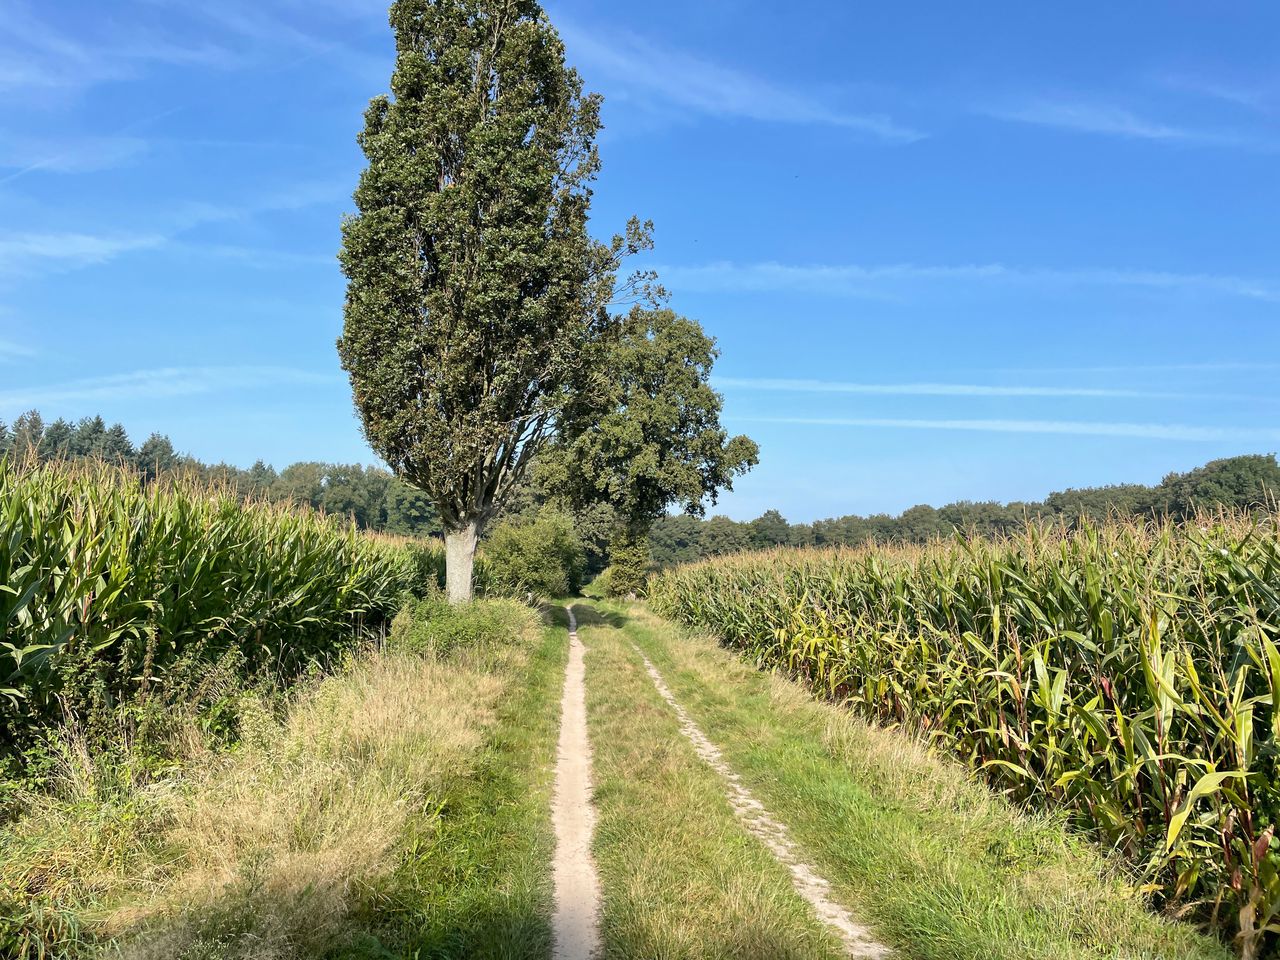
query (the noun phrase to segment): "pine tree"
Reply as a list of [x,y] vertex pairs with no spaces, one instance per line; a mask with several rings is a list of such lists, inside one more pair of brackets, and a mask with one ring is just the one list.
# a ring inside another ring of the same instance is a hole
[[32,410],[20,415],[15,421],[13,429],[12,451],[17,458],[24,459],[38,456],[41,442],[45,429],[43,418],[38,411]]
[[70,422],[63,418],[59,418],[46,428],[41,441],[39,453],[42,460],[67,459],[70,454],[70,450],[74,428]]
[[154,432],[142,445],[137,454],[138,467],[150,481],[161,474],[174,468],[177,462],[173,445],[167,436]]

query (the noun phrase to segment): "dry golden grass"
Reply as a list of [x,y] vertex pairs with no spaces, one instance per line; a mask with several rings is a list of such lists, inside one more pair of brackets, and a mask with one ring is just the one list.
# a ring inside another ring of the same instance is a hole
[[[428,823],[438,800],[456,779],[467,776],[495,718],[495,708],[524,660],[525,643],[502,651],[460,652],[447,660],[394,652],[368,655],[301,694],[279,722],[265,709],[243,711],[243,742],[231,753],[210,753],[199,736],[190,736],[182,775],[105,801],[96,795],[89,758],[70,758],[57,802],[36,804],[0,840],[0,853],[10,860],[0,876],[9,889],[25,887],[74,910],[91,939],[119,938],[121,956],[133,958],[207,957],[264,959],[315,956],[339,937],[363,890],[396,866],[409,819]],[[529,640],[536,634],[535,616],[526,610],[520,628]]]

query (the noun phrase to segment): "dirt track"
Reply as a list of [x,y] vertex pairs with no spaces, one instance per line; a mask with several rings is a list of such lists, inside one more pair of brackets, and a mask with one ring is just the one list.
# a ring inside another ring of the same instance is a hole
[[555,903],[553,919],[554,957],[558,960],[586,960],[599,954],[599,925],[600,887],[591,848],[595,817],[591,801],[591,752],[586,720],[584,648],[577,636],[575,616],[571,607],[567,607],[570,628],[568,661],[561,707],[561,723],[552,811],[556,842],[556,850],[553,868]]

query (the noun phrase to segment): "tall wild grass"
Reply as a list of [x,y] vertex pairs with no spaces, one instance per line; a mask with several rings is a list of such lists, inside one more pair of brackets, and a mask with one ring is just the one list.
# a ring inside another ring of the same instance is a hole
[[1280,515],[1207,518],[1185,523],[1112,523],[1069,530],[1040,526],[1003,541],[961,538],[924,547],[775,551],[713,560],[660,573],[650,584],[651,602],[667,616],[711,630],[763,666],[783,669],[876,722],[917,729],[982,772],[995,788],[1030,805],[1058,810],[1127,857],[1147,891],[1172,912],[1216,927],[1234,938],[1243,957],[1257,957],[1274,945],[1280,925],[1280,854],[1274,832],[1280,808],[1277,750],[1280,728]]

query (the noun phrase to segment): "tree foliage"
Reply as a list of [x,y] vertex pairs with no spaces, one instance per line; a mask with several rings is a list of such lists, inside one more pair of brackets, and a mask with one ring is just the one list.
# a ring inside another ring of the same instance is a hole
[[674,505],[691,515],[701,516],[708,501],[714,505],[719,491],[731,489],[733,479],[758,462],[758,447],[746,436],[729,437],[719,420],[723,400],[708,383],[718,351],[698,323],[665,308],[650,309],[637,306],[626,317],[621,334],[604,361],[609,374],[603,416],[594,404],[572,410],[549,470],[557,472],[559,485],[576,502],[603,501],[611,503],[621,523],[644,530]]
[[583,547],[570,516],[553,509],[544,508],[531,520],[503,522],[495,527],[486,545],[484,553],[489,577],[494,587],[513,596],[529,593],[544,597],[561,597],[577,592],[582,583],[585,561]]
[[784,545],[805,546],[855,545],[873,541],[888,543],[921,543],[951,535],[958,530],[992,538],[1020,531],[1028,519],[1051,519],[1073,526],[1083,519],[1102,521],[1113,517],[1186,519],[1200,509],[1248,510],[1274,501],[1280,494],[1280,466],[1273,455],[1246,455],[1212,461],[1185,473],[1169,473],[1159,485],[1127,484],[1065,490],[1049,494],[1043,501],[1010,503],[959,501],[936,508],[919,504],[898,515],[847,516],[791,525],[775,509],[750,522],[738,522],[722,516],[703,521],[687,516],[664,516],[653,526],[650,537],[654,562],[663,567],[747,549]]
[[615,590],[632,593],[647,568],[647,539],[650,527],[674,505],[693,517],[702,515],[708,502],[714,504],[720,491],[730,489],[734,478],[749,470],[758,461],[757,445],[746,436],[730,437],[720,424],[722,400],[708,382],[718,350],[699,324],[668,309],[635,306],[624,319],[618,340],[610,345],[602,363],[608,374],[603,398],[593,397],[567,410],[564,429],[543,470],[547,481],[575,504],[606,502],[614,509],[617,527],[610,550],[613,572],[610,583]]
[[389,95],[373,98],[359,140],[368,162],[354,196],[358,212],[344,223],[341,263],[348,280],[344,329],[337,346],[368,443],[395,473],[427,493],[449,533],[474,540],[552,433],[567,397],[581,393],[589,376],[590,345],[608,336],[614,324],[607,311],[620,258],[647,245],[647,230],[633,221],[626,236],[601,245],[587,233],[590,186],[600,164],[594,142],[599,126],[599,97],[584,94],[578,73],[566,67],[561,39],[535,0],[396,0],[389,13],[398,50]]

